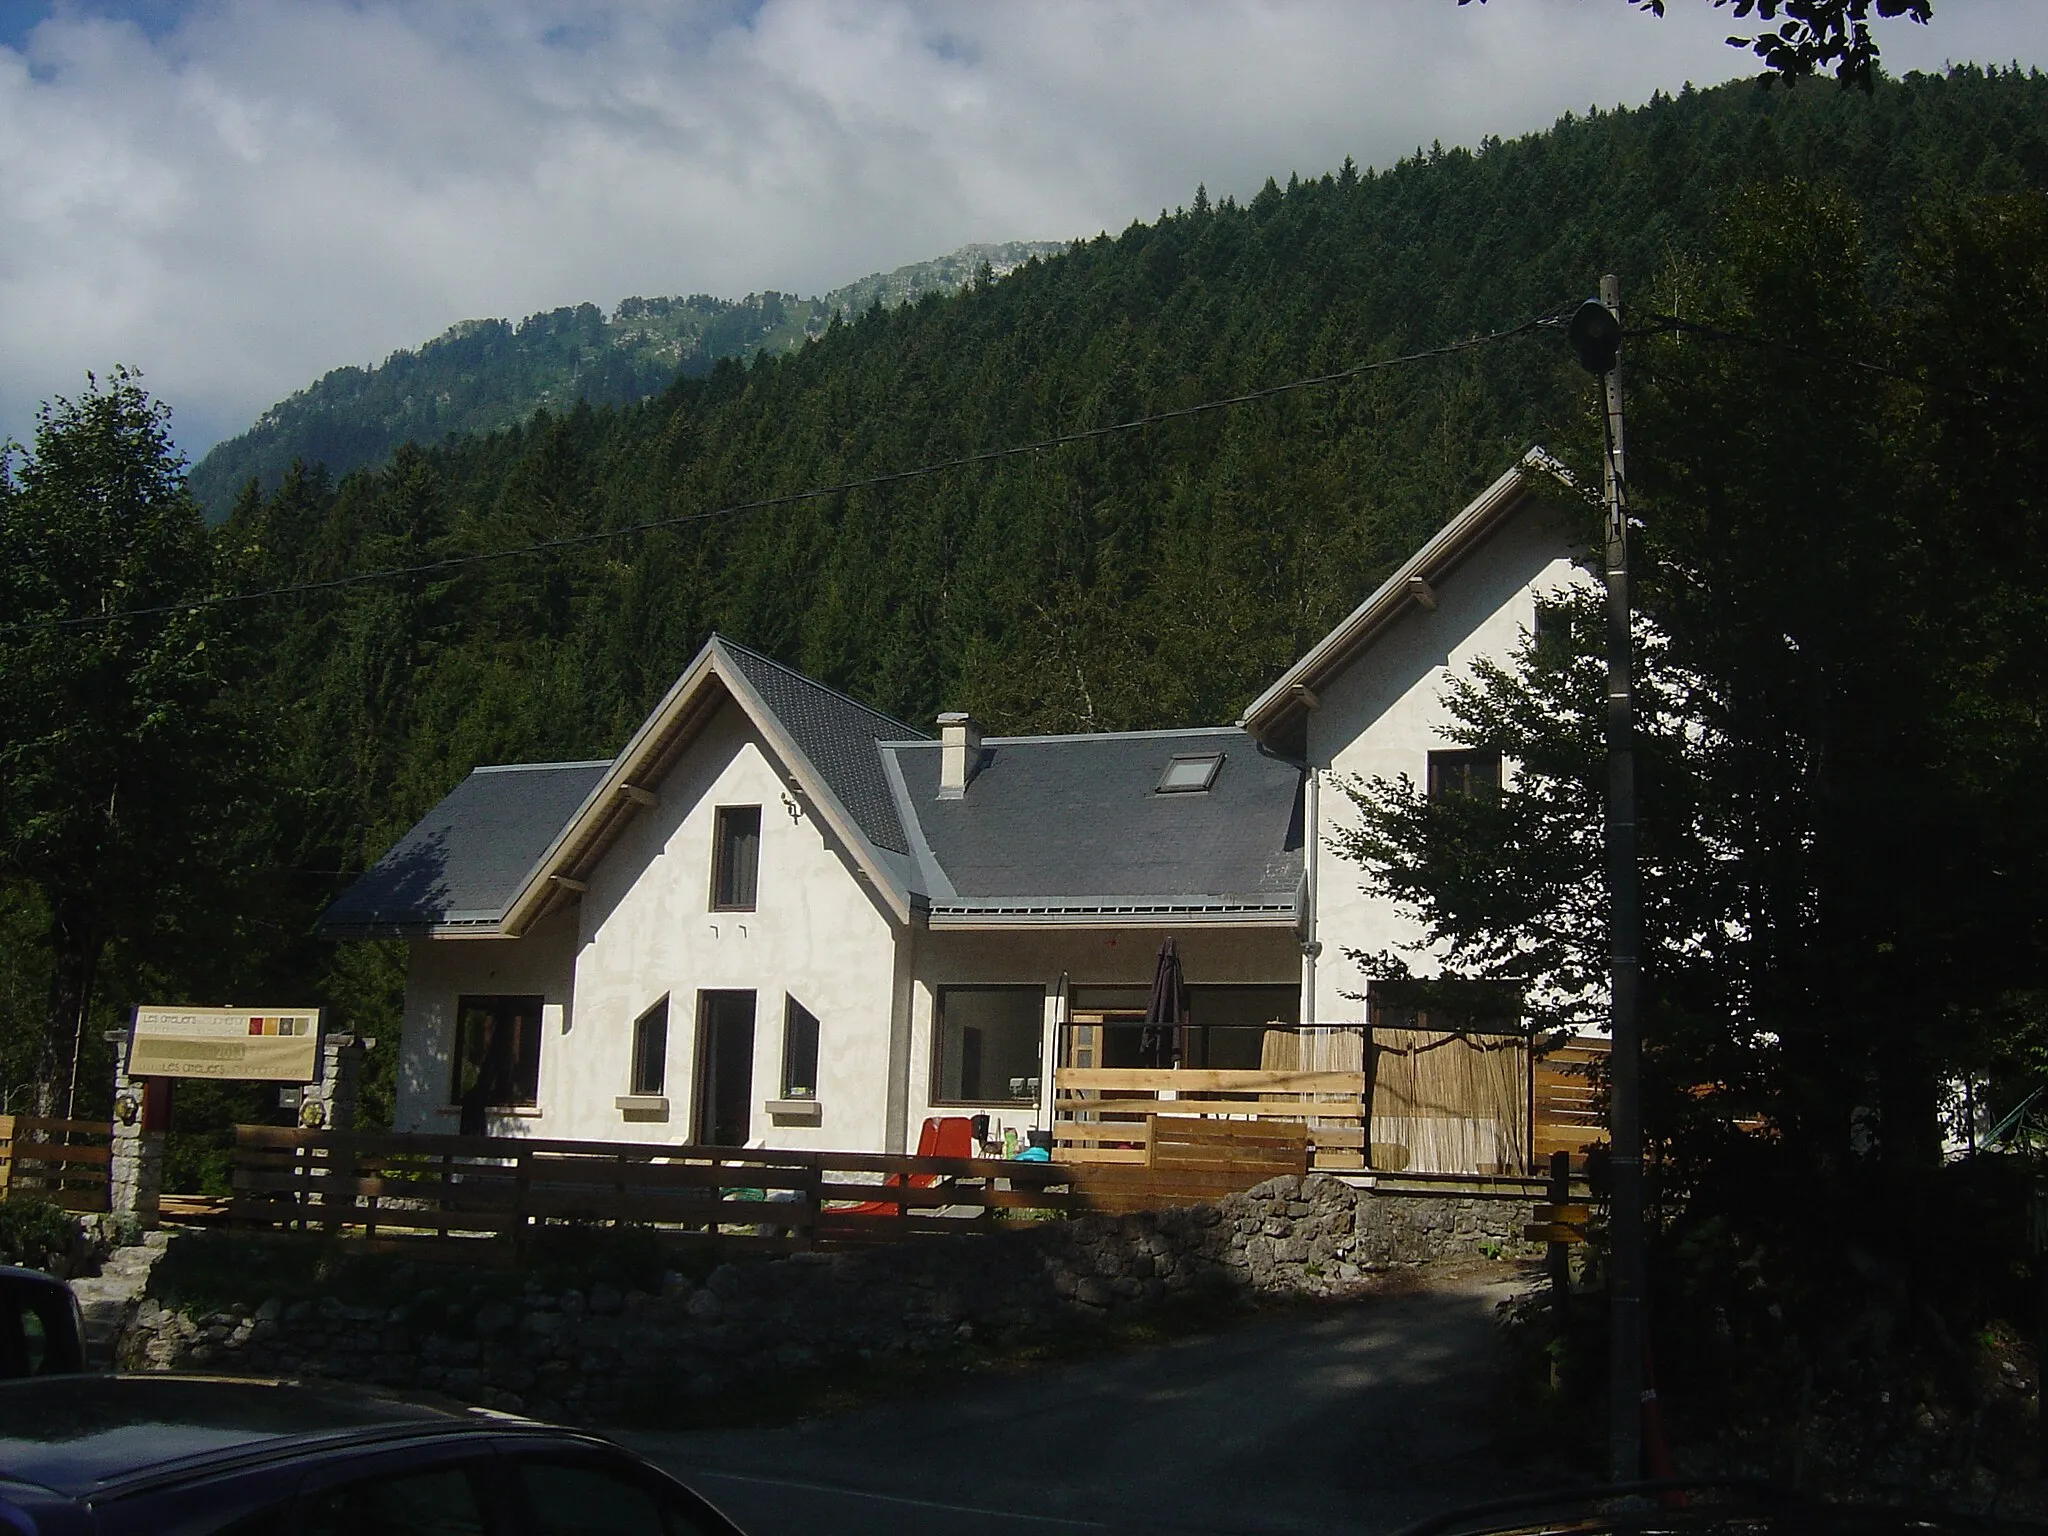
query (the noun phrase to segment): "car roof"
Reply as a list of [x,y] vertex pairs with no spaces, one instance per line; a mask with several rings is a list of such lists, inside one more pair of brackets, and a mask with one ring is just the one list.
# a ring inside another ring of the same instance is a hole
[[546,1429],[545,1425],[481,1411],[451,1411],[350,1390],[313,1387],[277,1380],[156,1375],[81,1375],[0,1382],[0,1480],[38,1485],[74,1498],[110,1493],[134,1484],[302,1452],[431,1436]]

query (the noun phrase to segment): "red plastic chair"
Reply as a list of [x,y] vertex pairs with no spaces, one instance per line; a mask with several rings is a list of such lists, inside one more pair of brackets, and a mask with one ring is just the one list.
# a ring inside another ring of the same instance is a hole
[[[968,1158],[974,1155],[972,1122],[967,1116],[928,1117],[923,1123],[916,1155],[922,1157],[947,1157]],[[831,1209],[831,1215],[897,1215],[900,1209],[895,1203],[887,1201],[871,1201],[848,1206],[837,1206]],[[893,1174],[884,1179],[884,1187],[930,1188],[937,1185],[942,1176],[934,1173],[916,1173],[908,1176]]]

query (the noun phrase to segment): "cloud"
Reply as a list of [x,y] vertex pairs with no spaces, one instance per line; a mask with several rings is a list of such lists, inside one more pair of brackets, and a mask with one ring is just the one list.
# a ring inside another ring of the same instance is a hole
[[[374,362],[461,319],[665,292],[815,291],[976,240],[1088,235],[1190,200],[1197,184],[1247,197],[1269,176],[1391,161],[1420,145],[1539,130],[1561,113],[1749,72],[1722,12],[1679,2],[1661,23],[1612,0],[1504,0],[1460,9],[1448,0],[1197,0],[980,6],[901,0],[568,4],[413,0],[135,0],[65,5],[0,36],[0,431],[26,435],[35,403],[118,361],[134,364],[177,410],[180,440],[194,454],[333,365]],[[1934,28],[1881,33],[1893,68],[2042,56],[2048,8],[1943,0]]]

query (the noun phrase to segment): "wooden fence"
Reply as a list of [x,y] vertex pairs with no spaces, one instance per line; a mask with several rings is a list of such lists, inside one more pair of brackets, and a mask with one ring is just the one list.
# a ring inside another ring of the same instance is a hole
[[101,1212],[108,1209],[108,1172],[111,1159],[112,1126],[104,1122],[0,1114],[0,1198],[23,1194],[40,1198],[77,1213]]
[[1086,1207],[1064,1167],[1029,1162],[833,1152],[761,1151],[654,1144],[329,1132],[240,1125],[234,1155],[232,1221],[243,1230],[318,1232],[375,1249],[423,1252],[429,1243],[468,1253],[493,1247],[510,1257],[549,1222],[628,1222],[653,1226],[680,1241],[709,1241],[730,1249],[775,1252],[864,1245],[915,1236],[984,1230],[1039,1213],[1064,1214]]
[[1121,1212],[1210,1203],[1280,1174],[1306,1174],[1311,1162],[1310,1129],[1299,1123],[1157,1114],[1146,1118],[1146,1162],[1106,1162],[1078,1165],[1071,1170],[1071,1191],[1090,1210]]
[[1542,1166],[1556,1150],[1568,1153],[1574,1168],[1583,1167],[1583,1149],[1590,1144],[1606,1141],[1607,1130],[1598,1077],[1604,1073],[1610,1043],[1603,1037],[1576,1037],[1535,1058],[1532,1088],[1532,1147],[1534,1163]]
[[[1161,1126],[1178,1127],[1199,1116],[1207,1126],[1294,1127],[1305,1139],[1312,1167],[1357,1169],[1363,1165],[1365,1074],[1361,1071],[1289,1071],[1242,1069],[1061,1068],[1055,1074],[1055,1155],[1074,1164],[1153,1166],[1153,1139]],[[1259,1134],[1239,1140],[1248,1149],[1259,1144]]]

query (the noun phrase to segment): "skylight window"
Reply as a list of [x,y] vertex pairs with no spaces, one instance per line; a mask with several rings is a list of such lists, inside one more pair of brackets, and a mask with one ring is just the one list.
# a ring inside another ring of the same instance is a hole
[[1206,792],[1212,786],[1223,759],[1223,753],[1195,755],[1176,755],[1170,759],[1156,787],[1156,792],[1161,794]]

